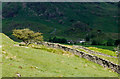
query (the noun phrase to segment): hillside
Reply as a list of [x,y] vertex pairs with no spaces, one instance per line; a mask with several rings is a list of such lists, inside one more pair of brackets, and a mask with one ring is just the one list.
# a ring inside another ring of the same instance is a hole
[[[23,46],[19,46],[17,42],[12,41],[10,38],[3,34],[0,34],[2,37],[2,47],[3,45],[2,52],[3,56],[2,60],[3,60],[1,64],[2,64],[2,76],[5,77],[14,77],[18,76],[16,75],[17,73],[21,74],[22,77],[117,77],[117,73],[113,72],[110,70],[106,69],[99,65],[82,58],[77,57],[68,53],[69,54],[64,54],[58,53],[62,51],[61,50],[49,48],[48,47],[43,49],[36,49],[29,47]],[[50,50],[55,50],[58,51],[54,53]],[[92,74],[91,72],[92,70]]]
[[103,35],[99,36],[105,39],[111,38],[113,39],[117,39],[117,35],[116,33],[118,32],[117,21],[117,11],[118,11],[117,7],[117,3],[46,3],[42,2],[44,3],[3,3],[3,32],[12,38],[14,38],[11,34],[13,29],[24,28],[29,28],[32,30],[41,32],[44,34],[45,40],[49,40],[47,39],[54,36],[63,37],[70,40],[77,40],[81,38],[84,38],[89,35],[98,36],[93,34],[95,34],[99,31],[101,31],[105,33],[105,35]]
[[[2,38],[1,40],[2,34],[0,34],[0,51],[2,51]],[[3,62],[2,61],[2,52],[0,52],[0,62]],[[2,71],[2,64],[0,63],[0,71]],[[2,72],[0,72],[0,78],[2,78]]]

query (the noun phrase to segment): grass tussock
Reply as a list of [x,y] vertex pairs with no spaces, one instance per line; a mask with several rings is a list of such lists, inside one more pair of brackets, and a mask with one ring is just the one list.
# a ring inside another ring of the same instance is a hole
[[98,48],[94,47],[88,47],[88,49],[93,50],[93,51],[105,54],[112,56],[117,56],[117,53],[113,51],[105,49]]
[[64,51],[60,49],[52,48],[42,45],[31,44],[27,47],[32,47],[33,48],[42,50],[53,53],[66,55],[71,56],[73,56],[73,54],[67,51]]

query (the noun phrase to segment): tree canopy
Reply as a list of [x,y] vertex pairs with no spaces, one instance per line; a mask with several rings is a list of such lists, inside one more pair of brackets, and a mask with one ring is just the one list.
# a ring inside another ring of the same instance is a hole
[[42,33],[38,32],[35,33],[35,32],[27,28],[25,29],[17,29],[13,30],[13,35],[24,42],[28,45],[28,44],[38,42],[36,43],[41,42],[43,41],[43,38]]

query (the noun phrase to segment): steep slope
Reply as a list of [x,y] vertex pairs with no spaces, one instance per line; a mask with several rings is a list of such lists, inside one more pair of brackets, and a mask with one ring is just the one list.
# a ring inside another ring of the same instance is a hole
[[[2,60],[3,60],[1,64],[2,64],[2,76],[5,77],[14,77],[18,76],[16,75],[17,73],[21,74],[22,77],[117,77],[117,73],[110,71],[112,70],[105,69],[97,64],[91,62],[81,58],[74,56],[63,55],[61,54],[52,53],[46,50],[39,49],[35,49],[28,47],[24,47],[26,46],[21,47],[16,44],[19,44],[11,40],[6,36],[3,33],[2,35],[2,42],[3,40],[2,46],[3,46],[2,50],[3,56]],[[92,70],[92,74],[91,72]]]
[[[11,35],[12,30],[16,28],[29,28],[35,31],[39,31],[43,33],[44,33],[45,38],[48,38],[55,35],[61,37],[65,37],[72,40],[71,35],[74,36],[74,39],[83,38],[86,37],[87,33],[94,31],[97,32],[97,30],[100,30],[107,33],[112,33],[111,35],[115,35],[116,34],[113,34],[118,32],[117,19],[118,18],[117,13],[117,3],[43,3],[45,2],[41,3],[37,2],[38,3],[3,3],[3,32],[8,35]],[[73,25],[78,22],[83,25],[77,28]],[[57,30],[54,32],[55,28]],[[82,30],[85,29],[87,30]],[[75,31],[70,31],[73,30]],[[105,35],[104,37],[106,37]],[[87,26],[84,26],[85,25]],[[75,28],[77,29],[74,29]],[[55,33],[52,33],[53,32]]]

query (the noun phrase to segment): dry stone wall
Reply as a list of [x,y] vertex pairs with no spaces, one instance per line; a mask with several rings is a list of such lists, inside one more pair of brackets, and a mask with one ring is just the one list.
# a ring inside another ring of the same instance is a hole
[[88,60],[98,64],[104,67],[106,67],[113,70],[114,71],[120,74],[120,65],[118,65],[107,60],[105,60],[96,56],[91,55],[84,52],[82,52],[78,50],[67,47],[60,44],[53,43],[47,42],[43,42],[42,44],[49,47],[62,49],[62,50],[71,52],[72,53],[75,55],[80,56],[78,57],[84,58]]

